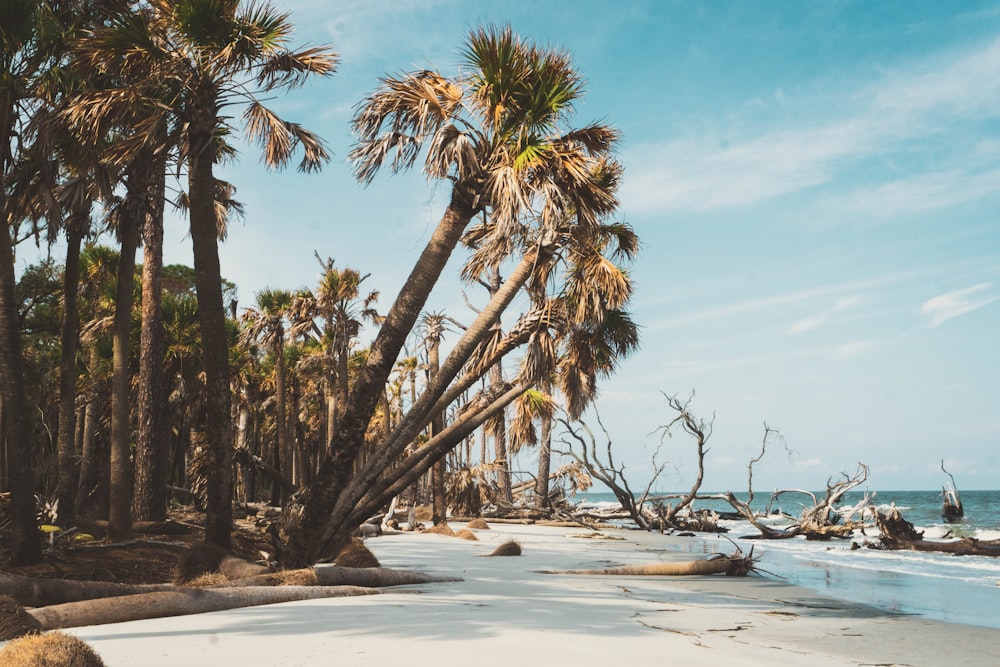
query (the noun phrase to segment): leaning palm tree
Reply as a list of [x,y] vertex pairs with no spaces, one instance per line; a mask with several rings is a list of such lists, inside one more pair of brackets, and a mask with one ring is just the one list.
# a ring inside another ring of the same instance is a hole
[[221,159],[232,155],[218,139],[233,131],[225,109],[242,104],[247,138],[260,144],[269,167],[284,167],[299,147],[305,152],[298,169],[313,172],[330,158],[320,138],[299,125],[283,120],[261,103],[260,96],[301,85],[308,76],[332,74],[338,59],[328,47],[315,47],[293,52],[285,48],[293,29],[288,16],[265,3],[242,3],[237,0],[151,0],[141,3],[116,3],[104,26],[79,46],[79,65],[122,78],[123,84],[114,91],[100,91],[82,98],[76,108],[77,123],[100,128],[136,121],[137,108],[143,110],[132,142],[119,145],[120,156],[137,151],[156,138],[164,121],[173,130],[187,174],[187,193],[206,386],[207,464],[218,473],[210,479],[207,495],[206,540],[227,547],[230,542],[232,489],[229,345],[218,252],[219,184],[213,171]]
[[[516,227],[527,212],[536,210],[543,227],[571,214],[579,226],[592,226],[618,205],[613,193],[594,174],[603,170],[618,136],[614,130],[598,124],[572,130],[568,123],[574,102],[582,94],[582,82],[566,54],[527,43],[507,28],[490,27],[472,32],[464,52],[465,73],[451,79],[431,69],[383,79],[380,88],[361,105],[353,123],[360,141],[350,155],[358,178],[369,183],[384,165],[395,171],[410,168],[424,154],[423,169],[430,178],[451,180],[451,198],[441,220],[384,321],[350,397],[334,446],[322,464],[298,525],[292,527],[282,558],[286,565],[310,564],[348,538],[355,506],[381,474],[379,466],[400,453],[419,432],[437,400],[529,276],[530,266],[510,281],[509,289],[501,290],[456,345],[418,403],[395,429],[392,448],[382,447],[347,488],[368,425],[395,362],[430,293],[470,221],[484,211],[505,231]],[[550,251],[539,245],[530,254]]]

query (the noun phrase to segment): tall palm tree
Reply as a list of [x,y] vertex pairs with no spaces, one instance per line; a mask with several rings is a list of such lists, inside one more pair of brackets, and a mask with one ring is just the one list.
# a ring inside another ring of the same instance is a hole
[[[292,470],[288,432],[288,420],[285,352],[285,320],[292,302],[291,292],[280,290],[265,289],[255,293],[256,308],[248,308],[242,318],[247,325],[240,335],[245,344],[258,343],[268,350],[274,360],[275,376],[275,427],[276,437],[272,454],[272,466],[280,472]],[[283,490],[279,484],[273,486],[272,504],[278,505],[282,504]]]
[[166,449],[166,395],[163,368],[164,342],[162,311],[163,225],[166,155],[162,151],[159,158],[152,166],[148,208],[145,212],[142,231],[143,249],[141,304],[141,326],[138,383],[136,394],[137,427],[135,454],[135,485],[132,508],[134,520],[161,521],[166,518],[167,498],[164,468]]
[[374,307],[380,292],[372,291],[366,297],[361,297],[361,284],[369,277],[352,268],[336,269],[331,258],[322,263],[323,269],[315,294],[307,290],[299,293],[292,306],[293,319],[292,334],[296,336],[310,336],[323,343],[328,356],[326,437],[328,445],[336,435],[337,424],[346,404],[349,388],[348,362],[351,348],[365,322],[378,322],[380,318]]
[[[440,369],[440,346],[449,323],[457,324],[457,322],[442,312],[427,313],[422,320],[423,342],[427,351],[427,373],[428,381],[432,381]],[[445,462],[442,458],[432,467],[432,501],[433,521],[434,525],[439,525],[447,522],[447,507],[445,495]],[[444,429],[444,413],[439,413],[431,417],[430,426],[430,436],[439,435]]]
[[24,390],[23,366],[18,324],[16,286],[14,275],[14,238],[25,215],[12,191],[14,173],[20,160],[25,125],[44,97],[40,90],[49,74],[61,61],[64,29],[76,8],[70,3],[40,2],[36,0],[5,0],[2,6],[2,28],[0,32],[0,217],[4,225],[0,238],[0,380],[0,397],[3,407],[3,436],[7,445],[12,511],[12,557],[16,563],[33,563],[41,559],[41,547],[35,524],[34,491],[34,454],[29,433],[28,414]]
[[[394,451],[379,451],[352,484],[353,492],[343,493],[363,443],[365,430],[383,393],[384,384],[429,295],[469,223],[478,212],[487,211],[502,227],[513,228],[527,211],[537,208],[544,225],[571,212],[579,225],[590,226],[617,206],[615,196],[594,178],[594,172],[610,154],[618,133],[598,123],[576,130],[567,127],[572,105],[582,92],[582,83],[566,54],[524,42],[508,28],[490,27],[472,32],[464,52],[466,74],[451,79],[429,69],[386,79],[361,107],[353,122],[360,141],[350,155],[358,178],[369,183],[383,165],[399,171],[413,166],[425,147],[424,171],[432,178],[451,180],[452,188],[448,207],[381,327],[349,399],[331,454],[324,460],[298,525],[292,527],[282,558],[287,566],[311,563],[349,537],[349,518],[356,502],[380,474],[374,461],[397,455],[420,429],[421,416],[405,417],[401,426],[409,437],[399,437]],[[466,359],[519,289],[519,285],[501,293],[457,344],[428,390],[422,417],[430,414],[437,397],[460,370]]]
[[[206,541],[226,547],[230,545],[232,485],[229,344],[218,252],[218,215],[219,185],[214,173],[215,165],[228,154],[219,138],[234,129],[228,124],[226,108],[243,104],[247,137],[261,145],[267,165],[283,168],[298,147],[305,152],[299,170],[314,171],[330,157],[319,137],[296,124],[284,121],[260,102],[260,96],[295,87],[311,75],[332,74],[338,59],[328,47],[315,47],[293,52],[285,48],[292,30],[288,14],[278,12],[266,3],[242,3],[238,0],[151,0],[141,3],[123,3],[79,50],[82,65],[99,70],[115,67],[125,85],[112,94],[93,94],[78,105],[78,121],[99,126],[118,123],[134,114],[136,106],[158,110],[178,132],[178,142],[187,172],[189,214],[206,386],[207,465],[215,471],[207,490]],[[148,142],[162,122],[155,114],[147,113],[134,141],[134,151]]]

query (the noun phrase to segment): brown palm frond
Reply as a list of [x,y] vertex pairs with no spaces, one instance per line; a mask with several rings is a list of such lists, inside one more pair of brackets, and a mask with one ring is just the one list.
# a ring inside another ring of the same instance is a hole
[[292,137],[289,124],[255,99],[244,111],[248,139],[258,144],[264,150],[264,162],[271,167],[284,165],[288,160],[292,150]]
[[482,170],[479,158],[481,151],[480,139],[473,132],[460,130],[454,123],[448,123],[435,133],[429,145],[424,169],[428,175],[435,178],[444,178],[453,172],[457,180],[466,180],[479,174]]
[[556,341],[548,330],[543,328],[534,332],[530,337],[525,348],[520,367],[520,377],[527,382],[534,383],[541,382],[555,370],[558,356],[556,346]]
[[257,84],[269,88],[277,86],[297,87],[305,83],[306,76],[311,74],[325,76],[334,73],[339,62],[339,56],[328,46],[318,46],[295,52],[281,52],[269,58],[260,71],[257,78]]

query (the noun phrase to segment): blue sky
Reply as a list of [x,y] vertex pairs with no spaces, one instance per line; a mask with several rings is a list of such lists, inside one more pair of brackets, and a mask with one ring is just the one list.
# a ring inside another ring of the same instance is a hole
[[[623,132],[620,158],[626,168],[620,211],[644,241],[633,275],[637,288],[632,313],[642,327],[642,349],[603,387],[597,408],[634,485],[644,483],[659,436],[652,433],[671,418],[663,394],[696,395],[691,407],[715,422],[705,488],[742,490],[747,461],[758,452],[764,421],[782,431],[791,454],[775,446],[755,470],[755,488],[818,487],[864,460],[871,468],[870,489],[937,488],[946,480],[938,468],[942,458],[962,488],[997,488],[1000,477],[1000,352],[1000,219],[1000,2],[647,2],[414,0],[337,2],[300,0],[276,4],[291,12],[298,44],[332,44],[343,58],[337,74],[269,103],[284,116],[320,133],[330,144],[335,158],[319,175],[266,172],[250,147],[223,175],[235,184],[248,216],[233,226],[223,250],[223,273],[238,284],[244,307],[263,286],[291,289],[314,283],[319,269],[312,251],[368,273],[386,309],[442,211],[447,188],[428,183],[421,174],[381,175],[366,189],[353,182],[347,162],[352,110],[383,74],[430,67],[452,74],[468,29],[490,22],[509,23],[523,36],[568,50],[587,81],[588,94],[577,108],[579,124],[601,119]],[[678,436],[664,443],[658,459],[670,461],[661,488],[687,487],[692,480],[693,449]],[[466,317],[458,283],[449,280],[428,306]],[[182,220],[176,218],[168,234],[168,261],[191,262]]]

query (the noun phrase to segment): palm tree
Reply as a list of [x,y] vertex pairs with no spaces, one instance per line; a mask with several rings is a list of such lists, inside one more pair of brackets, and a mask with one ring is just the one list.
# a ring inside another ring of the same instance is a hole
[[0,237],[0,379],[0,396],[3,408],[3,436],[6,442],[12,507],[11,545],[13,562],[27,564],[41,559],[41,547],[35,524],[34,491],[34,454],[29,433],[28,414],[24,389],[23,366],[18,324],[16,286],[14,275],[14,239],[18,232],[18,225],[26,216],[26,212],[12,194],[13,176],[20,160],[25,124],[45,95],[39,88],[44,84],[47,75],[62,57],[63,27],[75,9],[71,3],[53,3],[34,0],[7,0],[3,5],[3,26],[0,30],[0,194],[0,215],[5,225]]
[[[276,437],[272,454],[272,466],[281,473],[284,466],[288,471],[292,471],[288,433],[288,420],[285,351],[285,319],[292,302],[292,295],[288,291],[265,289],[255,293],[256,308],[247,308],[242,318],[247,325],[240,335],[244,344],[259,343],[267,349],[274,359],[275,377],[275,427]],[[282,502],[283,493],[280,485],[274,484],[271,503],[279,506]]]
[[450,79],[430,69],[383,79],[380,88],[365,101],[353,122],[360,141],[350,155],[358,178],[369,183],[384,164],[397,171],[413,166],[426,145],[424,168],[429,177],[452,181],[450,204],[381,326],[350,397],[331,454],[325,458],[298,525],[292,528],[283,556],[286,565],[310,564],[348,537],[354,505],[381,474],[377,467],[400,453],[419,431],[424,416],[435,413],[434,403],[520,287],[528,272],[516,275],[509,290],[502,290],[457,344],[428,390],[419,414],[408,415],[398,427],[393,449],[381,448],[351,484],[351,493],[344,493],[357,456],[363,446],[365,430],[383,393],[384,384],[430,293],[469,223],[481,210],[489,213],[504,230],[515,227],[527,211],[537,208],[544,226],[572,211],[579,225],[590,226],[617,206],[614,196],[594,175],[609,155],[618,135],[613,129],[597,124],[580,129],[566,129],[566,122],[583,85],[566,54],[525,43],[508,28],[490,27],[471,33],[464,54],[467,75]]
[[[131,148],[137,151],[154,137],[163,123],[151,110],[159,110],[167,125],[178,130],[177,140],[187,171],[187,193],[206,386],[207,465],[217,472],[210,480],[207,494],[206,541],[226,547],[230,544],[232,486],[229,345],[218,253],[219,218],[217,208],[220,188],[213,169],[221,159],[231,154],[218,139],[231,131],[225,109],[242,103],[248,138],[259,143],[269,167],[284,167],[299,146],[305,151],[299,170],[316,171],[329,157],[320,138],[298,125],[281,119],[261,103],[258,96],[298,86],[310,75],[328,75],[335,69],[336,55],[325,46],[292,52],[284,48],[292,31],[288,16],[263,3],[242,3],[237,0],[153,0],[119,7],[80,49],[81,65],[100,71],[115,67],[124,84],[116,92],[91,94],[77,105],[78,121],[101,127],[134,117],[138,106],[144,114]],[[127,142],[118,149],[125,154],[131,149]]]
[[376,290],[361,298],[361,285],[369,276],[349,267],[342,269],[334,268],[332,259],[321,261],[323,271],[315,294],[307,290],[300,292],[292,306],[293,325],[290,333],[296,336],[310,336],[324,345],[328,358],[326,436],[328,445],[333,440],[337,429],[337,424],[346,404],[349,388],[348,360],[351,348],[365,322],[378,322],[380,318],[374,307],[379,295]]
[[167,498],[164,468],[166,451],[165,376],[163,370],[164,342],[162,307],[163,222],[165,179],[165,165],[154,165],[152,172],[153,179],[149,184],[149,207],[144,217],[142,230],[143,246],[140,349],[138,382],[136,400],[138,426],[135,451],[135,485],[132,509],[134,520],[161,521],[166,518]]
[[[427,313],[422,320],[423,341],[427,351],[427,373],[428,381],[433,381],[440,367],[440,347],[444,334],[448,328],[448,323],[458,324],[455,320],[442,313]],[[443,459],[435,464],[432,469],[432,498],[433,520],[434,525],[439,525],[447,522],[447,505],[445,495],[445,463]],[[439,435],[444,429],[444,413],[439,413],[431,418],[430,425],[430,436]]]

